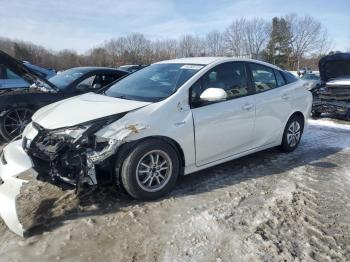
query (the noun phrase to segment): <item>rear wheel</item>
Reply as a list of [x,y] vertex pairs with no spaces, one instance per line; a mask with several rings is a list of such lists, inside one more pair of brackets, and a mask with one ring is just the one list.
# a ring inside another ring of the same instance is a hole
[[304,127],[303,120],[300,116],[293,115],[288,121],[284,131],[281,147],[283,151],[287,152],[291,152],[295,150],[300,142]]
[[21,134],[23,131],[25,127],[31,120],[31,118],[34,112],[34,110],[24,107],[20,107],[16,108],[13,108],[7,111],[0,119],[0,133],[3,138],[7,141],[10,141]]
[[150,139],[142,142],[135,147],[125,160],[122,166],[121,173],[122,184],[127,192],[133,197],[140,200],[151,200],[159,198],[170,192],[173,187],[175,186],[180,169],[180,163],[178,155],[174,148],[167,143],[160,140]]

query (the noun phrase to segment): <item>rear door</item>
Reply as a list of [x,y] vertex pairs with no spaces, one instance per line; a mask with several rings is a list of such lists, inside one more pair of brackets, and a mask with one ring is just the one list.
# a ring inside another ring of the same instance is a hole
[[[199,166],[223,159],[250,149],[254,139],[253,135],[255,115],[255,103],[251,88],[248,81],[245,64],[242,62],[228,62],[215,67],[206,73],[191,89],[191,105],[194,123],[195,133],[196,165]],[[227,94],[227,100],[214,103],[202,103],[199,98],[202,93],[208,88],[214,88],[221,88],[225,90]]]
[[291,90],[286,83],[286,81],[280,71],[261,64],[253,63],[249,63],[250,73],[255,90],[256,112],[256,117],[254,134],[255,140],[255,147],[259,147],[271,144],[276,143],[281,139],[285,124],[292,110],[290,103],[292,96]]

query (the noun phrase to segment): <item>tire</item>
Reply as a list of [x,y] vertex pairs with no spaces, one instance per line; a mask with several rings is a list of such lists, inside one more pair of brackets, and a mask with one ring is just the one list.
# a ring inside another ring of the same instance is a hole
[[282,143],[280,147],[281,147],[282,151],[287,152],[291,152],[295,150],[298,146],[300,142],[303,132],[304,126],[303,119],[299,116],[293,115],[288,121],[285,128],[283,135]]
[[34,114],[34,110],[31,109],[26,107],[18,107],[16,108],[12,108],[5,113],[0,119],[0,134],[3,138],[4,140],[8,142],[19,136],[23,131],[25,127],[31,120],[32,115]]
[[152,200],[157,199],[165,195],[171,191],[175,185],[180,171],[180,159],[175,149],[167,143],[156,139],[151,139],[140,142],[131,152],[124,161],[121,170],[121,181],[123,186],[129,195],[138,200]]

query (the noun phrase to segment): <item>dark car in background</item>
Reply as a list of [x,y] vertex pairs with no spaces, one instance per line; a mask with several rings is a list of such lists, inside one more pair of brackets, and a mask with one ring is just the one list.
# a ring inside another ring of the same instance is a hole
[[149,65],[144,65],[140,64],[142,65],[127,65],[119,66],[117,69],[123,70],[128,72],[131,73],[135,72],[148,66]]
[[[2,65],[0,60],[0,89],[13,88],[28,88],[30,84],[22,78],[13,72],[9,69]],[[36,74],[44,78],[48,79],[56,75],[56,72],[53,70],[31,64],[29,62],[23,61],[25,62],[18,61],[19,63],[23,63],[24,66],[29,70],[35,74]]]
[[344,117],[350,121],[350,53],[336,53],[336,54],[323,57],[319,62],[319,66],[321,81],[321,87],[317,90],[315,99],[313,105],[312,113],[314,117],[319,117],[323,113],[329,113]]
[[0,63],[6,64],[6,70],[15,71],[23,71],[22,74],[24,81],[31,84],[29,88],[17,87],[0,89],[0,134],[3,139],[9,141],[21,134],[25,126],[29,123],[34,112],[38,109],[44,106],[57,101],[77,95],[90,92],[94,92],[108,85],[122,77],[128,74],[128,72],[112,68],[96,67],[82,67],[69,69],[46,80],[41,76],[37,79],[38,74],[27,68],[22,63],[0,50]]

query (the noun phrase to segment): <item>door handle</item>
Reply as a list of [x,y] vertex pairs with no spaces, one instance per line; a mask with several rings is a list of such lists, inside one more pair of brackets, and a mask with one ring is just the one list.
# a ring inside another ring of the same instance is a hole
[[242,106],[242,109],[244,109],[242,110],[249,111],[253,108],[253,104],[247,104],[249,103],[245,104]]
[[182,126],[186,124],[186,121],[182,121],[174,124],[177,128],[178,127]]
[[288,100],[289,98],[288,94],[283,94],[282,97],[283,100]]

